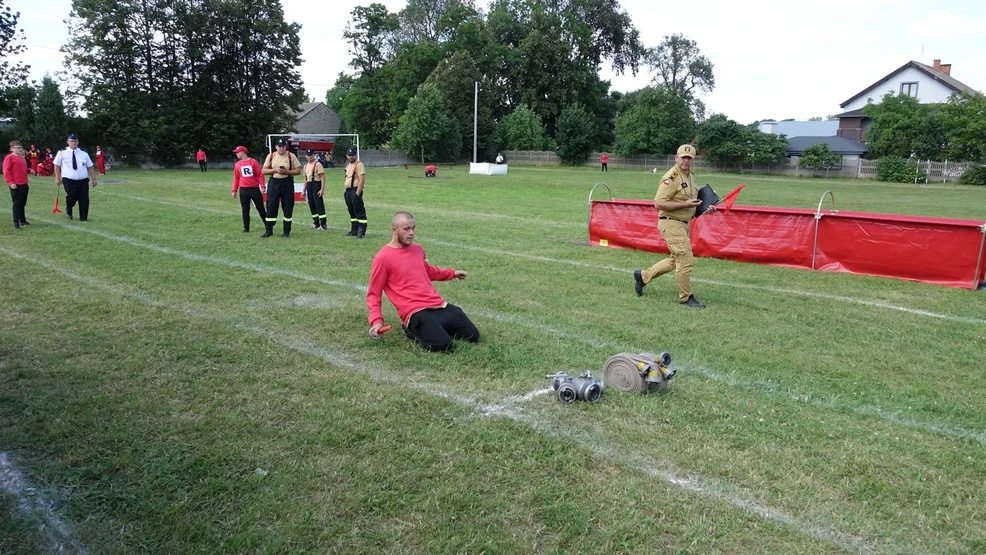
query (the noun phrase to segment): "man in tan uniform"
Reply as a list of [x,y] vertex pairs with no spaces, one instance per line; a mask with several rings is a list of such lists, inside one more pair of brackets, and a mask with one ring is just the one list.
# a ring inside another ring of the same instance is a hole
[[287,149],[288,145],[286,139],[278,139],[276,143],[275,152],[269,154],[265,160],[261,174],[271,176],[267,189],[267,203],[266,230],[262,237],[266,238],[273,235],[273,228],[277,221],[279,203],[283,211],[283,231],[282,236],[286,238],[290,236],[294,203],[294,188],[293,177],[302,173],[302,167],[296,156]]
[[669,248],[672,257],[662,260],[647,270],[634,270],[635,291],[638,296],[642,295],[644,286],[653,279],[674,270],[680,305],[696,308],[705,308],[704,304],[697,300],[691,292],[690,278],[693,266],[693,257],[689,235],[689,222],[695,215],[695,211],[700,202],[697,198],[698,190],[691,167],[695,154],[695,148],[688,143],[679,147],[675,159],[677,164],[663,176],[655,198],[654,205],[659,211],[658,229]]
[[359,239],[364,238],[367,226],[367,218],[363,198],[366,171],[363,163],[357,159],[357,150],[354,146],[347,150],[347,164],[345,168],[344,199],[351,218],[351,229],[345,236],[354,236]]

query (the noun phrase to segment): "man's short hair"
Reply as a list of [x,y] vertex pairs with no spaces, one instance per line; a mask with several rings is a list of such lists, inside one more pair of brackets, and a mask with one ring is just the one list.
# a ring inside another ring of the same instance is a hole
[[22,147],[22,146],[21,142],[17,140],[14,140],[9,143],[9,147],[12,148],[16,146],[17,147]]
[[395,214],[392,219],[392,227],[396,228],[399,222],[403,220],[414,220],[413,215],[406,211],[402,211]]

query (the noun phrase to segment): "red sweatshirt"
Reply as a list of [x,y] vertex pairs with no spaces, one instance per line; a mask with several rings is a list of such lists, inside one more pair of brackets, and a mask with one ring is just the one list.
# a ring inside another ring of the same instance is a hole
[[433,285],[431,281],[446,281],[454,279],[455,270],[435,267],[427,263],[424,250],[420,245],[413,244],[405,248],[396,248],[386,245],[380,249],[373,259],[366,302],[370,312],[369,317],[370,326],[384,322],[381,307],[381,292],[386,293],[387,297],[394,305],[402,322],[407,325],[411,316],[418,311],[429,308],[444,308],[446,304]]
[[3,173],[4,179],[8,185],[23,185],[28,184],[27,163],[24,157],[12,154],[8,154],[3,161]]
[[263,186],[264,180],[259,163],[250,157],[236,162],[233,170],[234,176],[233,181],[232,192],[236,193],[239,188],[254,188]]

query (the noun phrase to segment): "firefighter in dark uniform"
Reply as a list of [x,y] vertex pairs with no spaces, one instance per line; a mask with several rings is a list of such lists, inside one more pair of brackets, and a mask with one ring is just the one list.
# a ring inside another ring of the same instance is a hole
[[[644,286],[653,279],[671,271],[675,271],[675,281],[679,296],[679,303],[685,306],[696,308],[705,308],[704,304],[697,300],[691,292],[690,278],[693,267],[693,257],[689,235],[689,222],[695,215],[696,207],[700,205],[697,188],[691,167],[695,154],[694,146],[686,144],[679,147],[675,159],[677,164],[663,176],[655,198],[655,206],[659,211],[658,230],[668,246],[671,256],[643,271],[634,270],[635,291],[638,296],[642,295]],[[715,210],[714,205],[708,210]]]
[[318,161],[314,150],[306,150],[306,156],[307,162],[304,168],[304,175],[307,199],[311,212],[313,223],[311,229],[323,231],[327,229],[327,220],[324,199],[325,177],[323,165]]
[[262,174],[271,176],[267,190],[267,201],[266,230],[262,237],[266,238],[273,235],[273,229],[277,220],[279,203],[283,211],[283,231],[282,236],[286,238],[290,236],[294,203],[294,185],[293,176],[301,174],[302,170],[301,165],[296,156],[287,150],[287,141],[283,139],[277,139],[275,152],[268,155],[262,169]]
[[351,218],[351,230],[345,236],[354,236],[361,239],[365,236],[367,225],[367,218],[362,196],[365,182],[365,167],[363,163],[356,159],[357,149],[351,146],[347,151],[347,164],[345,169],[344,198]]

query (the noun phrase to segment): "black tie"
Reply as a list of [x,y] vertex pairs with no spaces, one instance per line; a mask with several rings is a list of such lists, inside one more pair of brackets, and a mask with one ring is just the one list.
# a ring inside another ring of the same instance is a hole
[[76,157],[74,150],[73,149],[72,156],[72,164],[73,170],[77,170],[78,168]]

